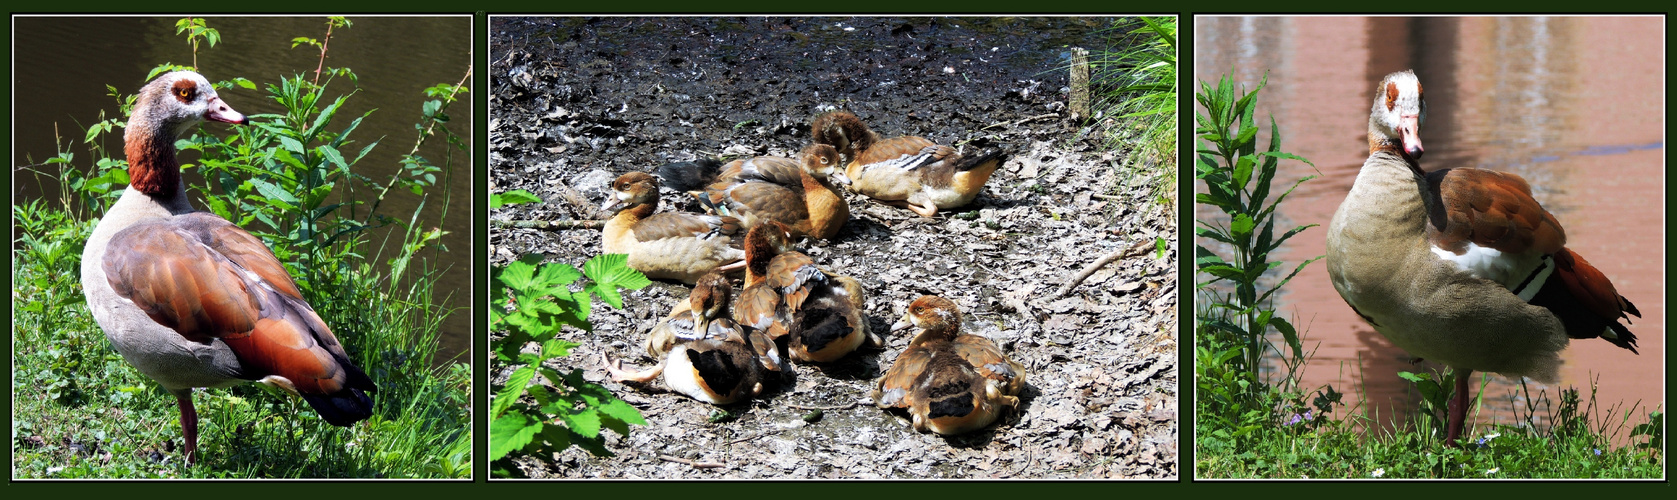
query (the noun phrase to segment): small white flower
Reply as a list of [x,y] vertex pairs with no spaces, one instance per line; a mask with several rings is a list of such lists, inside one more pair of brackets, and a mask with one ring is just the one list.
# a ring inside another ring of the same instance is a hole
[[1500,467],[1496,467],[1498,468],[1493,468],[1486,471],[1485,474],[1488,475],[1492,475],[1496,474],[1500,471]]
[[1385,472],[1383,468],[1378,468],[1372,472],[1370,476],[1378,478],[1383,476]]
[[954,68],[950,66],[946,66],[943,70],[946,74],[952,74],[956,73]]
[[1500,437],[1500,433],[1494,432],[1493,433],[1486,435],[1485,438],[1487,441],[1492,440],[1498,437]]

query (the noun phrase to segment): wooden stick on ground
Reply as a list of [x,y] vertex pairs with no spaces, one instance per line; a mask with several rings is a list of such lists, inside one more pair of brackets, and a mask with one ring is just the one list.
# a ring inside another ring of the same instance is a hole
[[667,455],[659,455],[658,458],[666,461],[685,464],[695,468],[725,468],[726,464],[715,462],[705,462],[695,461]]
[[1142,240],[1126,248],[1109,253],[1083,269],[1074,276],[1047,300],[1051,301],[1064,297],[1099,269],[1115,261],[1135,256],[1144,255],[1153,245],[1152,240]]
[[552,221],[532,220],[491,220],[492,227],[499,228],[524,228],[556,231],[571,229],[583,229],[598,230],[603,228],[607,221],[601,220],[556,220]]
[[1020,119],[1019,120],[999,122],[982,128],[979,130],[985,130],[998,127],[1013,126],[1041,119],[1050,118],[1058,116],[1058,113],[1048,113],[1046,114],[1038,115]]
[[829,411],[847,409],[860,405],[860,401],[855,401],[844,405],[824,407],[820,406],[809,406],[787,403],[786,406],[797,409],[806,410],[818,410]]

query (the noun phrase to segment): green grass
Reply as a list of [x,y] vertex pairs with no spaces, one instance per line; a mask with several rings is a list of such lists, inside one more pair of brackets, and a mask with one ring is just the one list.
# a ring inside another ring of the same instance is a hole
[[1093,105],[1099,117],[1112,120],[1111,125],[1104,128],[1106,145],[1110,149],[1118,149],[1128,143],[1133,151],[1125,166],[1133,177],[1140,175],[1161,176],[1156,193],[1160,199],[1171,200],[1175,197],[1177,154],[1177,77],[1176,36],[1177,18],[1167,17],[1124,18],[1114,21],[1108,30],[1112,37],[1111,46],[1118,48],[1092,53],[1090,59],[1095,93]]
[[[53,201],[32,200],[13,207],[18,239],[14,242],[13,471],[18,478],[281,478],[314,477],[458,478],[471,476],[471,372],[467,360],[437,359],[439,325],[454,311],[443,306],[447,292],[434,289],[443,264],[463,258],[437,245],[439,222],[419,219],[425,201],[451,195],[435,188],[436,174],[452,172],[452,155],[437,167],[417,155],[420,144],[437,137],[465,150],[458,137],[447,130],[445,109],[465,89],[445,84],[425,90],[433,98],[420,110],[419,135],[400,172],[383,184],[358,173],[353,164],[375,144],[355,144],[348,136],[370,113],[334,130],[333,113],[354,91],[328,98],[331,76],[354,76],[348,69],[335,68],[324,83],[304,82],[301,76],[270,84],[267,89],[288,109],[285,115],[252,115],[253,126],[231,130],[205,127],[181,144],[199,152],[206,185],[189,187],[198,205],[234,221],[264,240],[292,273],[311,304],[377,386],[373,417],[344,429],[327,424],[302,400],[258,383],[198,392],[194,397],[200,418],[199,464],[182,463],[182,433],[174,398],[124,362],[89,315],[79,281],[80,253],[97,217],[127,182],[119,152],[104,147],[105,136],[121,128],[123,118],[102,119],[88,129],[85,141],[91,161],[81,166],[67,148],[42,166],[25,169],[55,179],[61,187]],[[355,211],[369,192],[381,198],[395,185],[422,197],[410,214],[378,213],[376,200]],[[133,100],[112,89],[125,116]],[[255,88],[247,79],[222,83]],[[348,20],[334,19],[333,28],[347,28]]]

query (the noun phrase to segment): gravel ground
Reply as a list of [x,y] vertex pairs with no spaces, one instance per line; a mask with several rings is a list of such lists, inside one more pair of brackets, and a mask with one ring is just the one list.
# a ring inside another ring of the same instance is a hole
[[[546,202],[495,210],[492,220],[575,220],[607,217],[595,212],[616,175],[703,156],[791,155],[808,141],[808,121],[829,108],[849,109],[886,137],[913,133],[947,145],[969,142],[1006,147],[1011,155],[972,204],[928,219],[851,194],[852,220],[831,240],[804,242],[805,251],[823,266],[861,279],[867,291],[866,315],[875,331],[884,332],[915,296],[931,293],[951,298],[967,315],[963,330],[993,339],[1030,372],[1021,405],[986,430],[950,437],[914,432],[904,413],[881,411],[869,399],[872,383],[907,345],[907,334],[886,335],[886,348],[860,351],[831,365],[797,365],[786,383],[755,400],[720,409],[651,385],[607,381],[603,367],[608,355],[642,367],[655,363],[639,350],[644,335],[690,288],[665,281],[625,295],[625,309],[594,308],[594,332],[567,330],[560,337],[583,344],[554,365],[563,370],[578,368],[642,411],[649,424],[606,439],[615,457],[599,459],[575,447],[551,456],[520,456],[511,462],[531,478],[1170,478],[1178,476],[1178,294],[1175,208],[1153,196],[1165,179],[1132,173],[1125,148],[1113,152],[1091,137],[1102,135],[1068,116],[1064,46],[1104,48],[1103,19],[793,18],[495,18],[492,22],[491,170],[493,191],[526,189]],[[498,266],[529,252],[578,266],[600,250],[599,230],[494,229],[491,261]],[[1163,238],[1168,252],[1128,256],[1101,267],[1062,298],[1054,295],[1072,276],[1101,256]],[[666,188],[662,210],[693,210],[670,201],[682,199]]]

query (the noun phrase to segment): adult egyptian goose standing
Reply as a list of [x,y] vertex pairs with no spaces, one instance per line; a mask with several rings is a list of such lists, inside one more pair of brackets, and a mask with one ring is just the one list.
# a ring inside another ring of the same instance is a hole
[[1417,357],[1434,360],[1456,369],[1455,392],[1450,404],[1446,443],[1455,444],[1465,422],[1469,374],[1476,369],[1552,383],[1558,379],[1559,353],[1574,338],[1601,338],[1636,353],[1636,337],[1617,320],[1640,314],[1630,302],[1618,294],[1607,277],[1566,246],[1561,224],[1534,200],[1527,182],[1513,174],[1466,168],[1423,172],[1417,162],[1424,151],[1418,134],[1427,112],[1420,82],[1411,71],[1388,74],[1378,86],[1369,121],[1370,155],[1328,227],[1326,264],[1334,287],[1357,314],[1399,347]]
[[302,296],[282,264],[259,239],[214,214],[194,210],[189,203],[173,143],[202,120],[248,125],[248,119],[228,106],[204,77],[192,71],[176,71],[160,76],[142,88],[124,134],[131,183],[96,226],[84,249],[81,279],[92,315],[125,360],[178,398],[188,462],[196,459],[197,418],[191,391],[199,387],[225,387],[256,379],[303,397],[329,424],[347,426],[371,416],[374,382],[350,361],[338,340]]
[[695,283],[699,277],[719,267],[728,270],[744,266],[744,250],[733,247],[733,241],[745,232],[739,221],[735,217],[668,212],[654,214],[660,201],[656,177],[642,172],[630,172],[619,177],[610,185],[614,193],[600,209],[605,210],[620,208],[603,229],[602,252],[627,254],[626,264],[653,279],[674,279],[690,284]]
[[891,205],[909,209],[924,217],[933,217],[938,210],[960,207],[971,202],[1004,159],[1001,149],[988,149],[967,158],[951,147],[936,144],[922,137],[910,136],[882,139],[853,114],[845,111],[832,111],[819,116],[810,124],[814,143],[832,145],[847,163],[844,174],[851,190]]
[[879,408],[907,408],[911,414],[913,427],[921,432],[927,430],[946,435],[969,432],[987,426],[995,420],[1003,407],[1016,407],[1027,376],[1021,364],[1006,357],[994,343],[984,337],[960,333],[961,313],[955,303],[942,297],[925,295],[912,302],[901,319],[891,329],[895,331],[913,326],[923,329],[877,382],[872,397]]

